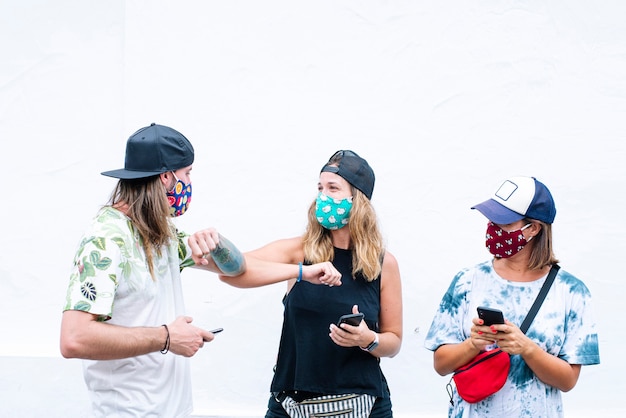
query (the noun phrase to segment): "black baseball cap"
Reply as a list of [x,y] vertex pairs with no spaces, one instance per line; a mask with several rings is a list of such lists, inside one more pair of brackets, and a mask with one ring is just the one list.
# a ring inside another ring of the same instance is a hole
[[122,179],[135,179],[144,178],[175,170],[192,165],[194,158],[194,151],[193,147],[187,138],[179,132],[169,127],[153,123],[140,129],[130,136],[127,142],[124,168],[120,169],[102,172],[101,175]]
[[322,167],[321,172],[329,172],[336,173],[347,181],[353,186],[362,192],[371,200],[375,182],[375,176],[373,171],[365,159],[361,158],[358,154],[350,150],[340,150],[333,154],[327,163]]

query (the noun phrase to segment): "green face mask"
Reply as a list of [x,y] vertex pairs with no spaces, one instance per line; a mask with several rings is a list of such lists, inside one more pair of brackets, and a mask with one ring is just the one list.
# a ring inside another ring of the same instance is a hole
[[350,211],[352,207],[352,197],[341,199],[334,199],[320,192],[316,201],[316,217],[321,226],[330,230],[336,230],[341,228],[348,224]]

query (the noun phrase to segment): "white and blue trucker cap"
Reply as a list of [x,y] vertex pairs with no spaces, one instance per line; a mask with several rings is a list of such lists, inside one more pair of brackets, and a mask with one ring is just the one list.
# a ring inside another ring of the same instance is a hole
[[509,224],[525,218],[535,219],[549,224],[553,223],[556,213],[556,208],[552,195],[545,185],[533,177],[517,176],[508,179],[503,182],[490,199],[473,206],[471,209],[477,209],[486,217],[491,221],[497,224]]

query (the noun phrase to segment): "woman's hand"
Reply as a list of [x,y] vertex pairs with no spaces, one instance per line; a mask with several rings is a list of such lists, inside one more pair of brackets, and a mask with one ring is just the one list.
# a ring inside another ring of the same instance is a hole
[[[353,346],[366,347],[375,339],[374,331],[370,330],[364,320],[361,320],[358,326],[353,326],[347,323],[343,323],[339,325],[333,324],[330,325],[330,331],[329,335],[335,344],[344,347],[355,347]],[[357,305],[353,305],[352,313],[359,313]]]
[[509,321],[505,321],[505,324],[491,326],[491,332],[496,331],[496,337],[498,345],[502,350],[512,355],[518,354],[522,355],[528,351],[539,347],[521,331],[519,327]]
[[474,348],[480,351],[485,350],[489,346],[499,341],[499,332],[497,327],[503,327],[503,324],[487,326],[482,319],[477,317],[472,319],[473,325],[471,328],[470,341]]
[[335,268],[331,262],[324,262],[311,265],[302,265],[302,279],[314,284],[324,284],[331,287],[341,285],[341,273]]

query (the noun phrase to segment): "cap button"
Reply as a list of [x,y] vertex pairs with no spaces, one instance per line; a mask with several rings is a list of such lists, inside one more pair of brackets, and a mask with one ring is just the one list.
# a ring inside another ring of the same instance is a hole
[[154,126],[156,124],[154,122],[150,124],[150,126]]

